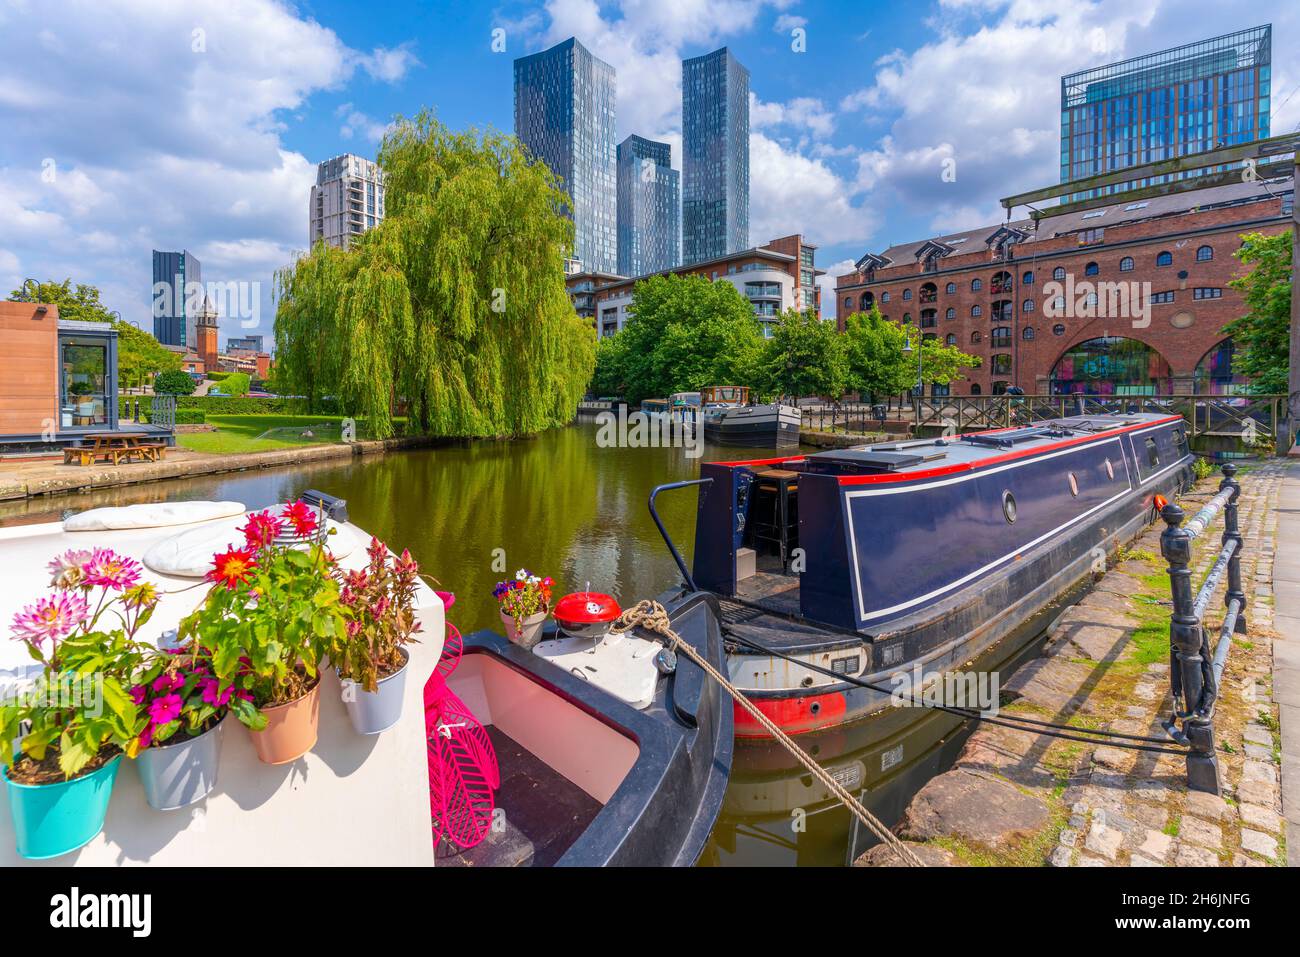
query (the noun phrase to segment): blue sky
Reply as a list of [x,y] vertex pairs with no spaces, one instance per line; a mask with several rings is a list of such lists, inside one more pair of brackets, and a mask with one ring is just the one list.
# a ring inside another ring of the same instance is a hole
[[[634,133],[670,141],[680,165],[680,59],[728,45],[751,71],[751,243],[798,231],[820,246],[818,265],[837,274],[868,249],[997,221],[999,196],[1056,181],[1060,74],[1265,22],[1274,23],[1273,129],[1282,133],[1300,123],[1300,7],[1274,4],[1271,18],[1213,0],[947,0],[908,4],[809,0],[659,0],[454,3],[233,0],[0,0],[0,283],[5,293],[26,278],[83,280],[100,286],[110,306],[149,329],[150,248],[188,248],[201,258],[205,281],[259,283],[261,332],[270,334],[272,274],[306,245],[308,196],[317,161],[346,151],[372,156],[391,117],[431,106],[447,125],[512,128],[511,59],[574,35],[618,70],[619,138]],[[505,52],[492,51],[492,30],[504,30]],[[956,180],[943,179],[944,161],[955,162]],[[223,330],[236,334],[241,324],[228,317]]]

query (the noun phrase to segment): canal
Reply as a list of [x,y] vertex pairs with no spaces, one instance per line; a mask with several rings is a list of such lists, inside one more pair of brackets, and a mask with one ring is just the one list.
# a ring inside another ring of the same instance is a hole
[[[51,521],[96,506],[184,500],[237,500],[254,509],[292,499],[310,487],[347,499],[350,519],[397,549],[409,548],[427,574],[458,597],[449,617],[464,631],[502,627],[491,591],[495,582],[522,567],[556,578],[556,595],[587,588],[612,594],[624,607],[670,588],[680,577],[647,512],[647,495],[656,484],[697,477],[699,462],[754,457],[756,451],[706,445],[703,458],[690,459],[678,448],[602,448],[594,424],[581,424],[513,442],[476,441],[295,468],[240,472],[0,505],[0,524]],[[722,817],[701,863],[713,865],[756,864],[845,865],[874,842],[841,806],[779,746],[740,743]],[[918,787],[952,763],[970,729],[950,715],[917,709],[898,709],[880,718],[799,739],[810,753],[889,825],[895,822]],[[660,515],[689,562],[693,543],[695,491],[685,490],[660,497]],[[1006,669],[996,650],[976,668]],[[1024,627],[1042,630],[1045,617]]]

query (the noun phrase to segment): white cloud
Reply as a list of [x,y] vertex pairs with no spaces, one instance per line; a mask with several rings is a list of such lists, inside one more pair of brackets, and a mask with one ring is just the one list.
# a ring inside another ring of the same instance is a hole
[[[260,282],[264,331],[269,332],[272,274],[307,244],[307,203],[316,168],[305,156],[282,148],[282,117],[302,108],[314,92],[338,89],[361,72],[386,83],[400,80],[417,61],[409,45],[361,52],[350,49],[333,32],[276,0],[195,0],[186,4],[106,4],[84,0],[38,4],[0,0],[0,99],[6,133],[0,140],[0,223],[4,224],[4,245],[18,251],[24,273],[42,279],[72,278],[100,286],[108,305],[149,328],[151,248],[192,250],[202,262],[205,282]],[[361,137],[373,138],[382,125],[353,110],[343,121]],[[0,279],[17,270],[17,254],[0,259]]]
[[751,89],[750,98],[750,119],[752,128],[785,127],[801,133],[806,131],[819,138],[829,137],[834,131],[835,125],[834,115],[819,98],[797,97],[785,103],[770,103],[761,101]]
[[343,121],[339,131],[340,135],[343,139],[350,140],[359,134],[365,140],[377,144],[392,127],[391,123],[383,123],[373,119],[364,113],[354,108],[352,103],[346,103],[337,108],[336,113]]
[[846,242],[866,242],[874,231],[871,217],[862,209],[853,205],[850,199],[851,187],[822,162],[786,148],[761,133],[752,132],[750,139],[750,239],[755,244],[801,231],[813,244],[824,245]]
[[837,277],[855,272],[854,259],[844,259],[825,267],[825,275],[817,277],[816,282],[821,294],[821,314],[825,319],[838,316],[839,306],[836,294],[836,283]]

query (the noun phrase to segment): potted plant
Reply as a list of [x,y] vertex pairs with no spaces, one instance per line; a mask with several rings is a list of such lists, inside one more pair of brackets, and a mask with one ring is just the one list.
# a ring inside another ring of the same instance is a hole
[[[222,688],[233,685],[235,692],[247,692],[266,724],[251,732],[255,748],[262,762],[279,765],[298,759],[315,745],[319,711],[319,665],[330,644],[346,633],[346,621],[331,554],[314,536],[318,517],[304,502],[283,506],[278,515],[269,510],[252,515],[244,527],[245,545],[216,555],[208,577],[213,583],[201,607],[182,621],[179,631],[182,641],[194,641],[211,650],[212,669]],[[287,531],[308,544],[276,544],[277,537]]]
[[210,654],[195,642],[154,654],[147,667],[138,676],[130,694],[145,716],[146,724],[138,739],[139,751],[135,761],[149,805],[157,810],[171,810],[191,805],[210,794],[216,783],[225,717],[233,710],[241,722],[255,731],[265,726],[265,718],[254,708],[251,692],[236,689],[233,683],[223,683],[214,673]]
[[[135,755],[144,721],[127,689],[144,656],[134,634],[148,619],[158,599],[152,585],[139,582],[141,565],[108,549],[98,549],[68,552],[50,563],[56,592],[25,607],[13,619],[12,630],[41,668],[36,680],[0,702],[0,739],[6,751],[1,757],[18,853],[28,859],[45,859],[68,853],[91,841],[102,828],[122,754]],[[108,630],[99,625],[112,612],[121,626]]]
[[535,576],[528,569],[519,569],[513,579],[499,582],[493,592],[500,606],[499,612],[509,640],[525,649],[532,649],[541,638],[542,628],[550,609],[552,578]]
[[394,726],[401,717],[409,653],[403,646],[413,641],[420,627],[414,613],[415,593],[419,576],[418,565],[407,551],[393,558],[386,545],[373,537],[368,550],[369,562],[364,569],[345,573],[339,599],[349,615],[346,634],[329,653],[342,682],[342,696],[355,729],[359,734],[377,734]]

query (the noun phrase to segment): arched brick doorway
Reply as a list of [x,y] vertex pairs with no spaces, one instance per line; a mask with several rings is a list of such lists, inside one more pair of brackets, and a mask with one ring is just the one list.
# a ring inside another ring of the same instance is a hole
[[1082,341],[1070,347],[1058,358],[1049,375],[1049,389],[1052,394],[1129,395],[1168,395],[1173,393],[1173,378],[1170,364],[1159,351],[1139,340],[1117,336],[1107,336]]

